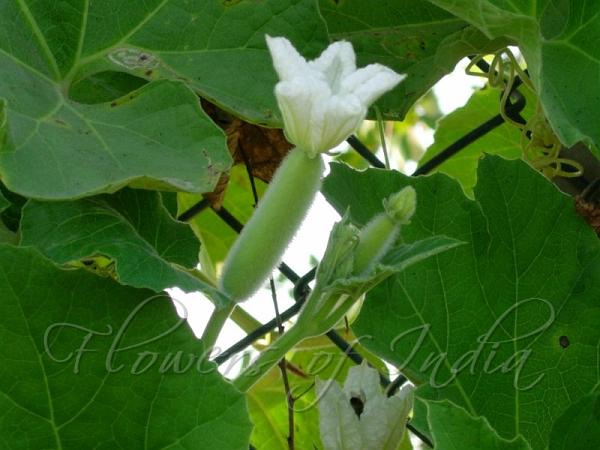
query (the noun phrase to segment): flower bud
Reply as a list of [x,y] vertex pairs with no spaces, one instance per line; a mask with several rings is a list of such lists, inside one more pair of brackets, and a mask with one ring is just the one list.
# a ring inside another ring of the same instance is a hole
[[359,236],[359,241],[355,251],[354,268],[354,275],[360,275],[371,271],[396,241],[402,224],[408,224],[415,211],[416,207],[416,192],[412,186],[407,187],[383,200],[384,212],[378,214],[369,221],[362,229]]
[[387,214],[398,224],[406,224],[410,222],[410,220],[414,214],[416,207],[416,190],[411,186],[407,186],[400,191],[391,195],[383,201],[384,208]]

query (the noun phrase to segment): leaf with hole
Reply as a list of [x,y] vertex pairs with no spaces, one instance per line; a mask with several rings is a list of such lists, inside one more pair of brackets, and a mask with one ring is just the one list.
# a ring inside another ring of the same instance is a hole
[[114,263],[115,278],[121,283],[140,288],[147,288],[160,292],[167,288],[178,287],[186,291],[201,291],[210,297],[218,307],[227,304],[227,299],[214,288],[189,272],[197,265],[199,244],[189,227],[173,220],[162,204],[158,193],[139,190],[125,189],[114,195],[106,195],[69,202],[41,202],[31,200],[24,208],[21,226],[21,245],[37,247],[41,252],[58,264],[67,264],[82,261],[86,262],[98,257],[106,258],[108,264]]

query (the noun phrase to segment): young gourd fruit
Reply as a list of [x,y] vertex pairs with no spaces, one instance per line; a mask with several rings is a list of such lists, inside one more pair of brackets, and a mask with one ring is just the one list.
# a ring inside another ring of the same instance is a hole
[[321,156],[310,157],[303,149],[296,147],[286,156],[277,170],[264,196],[259,202],[257,208],[230,251],[224,265],[220,281],[220,288],[236,303],[246,299],[256,292],[279,262],[285,250],[305,216],[320,186],[321,176],[324,170],[324,164]]

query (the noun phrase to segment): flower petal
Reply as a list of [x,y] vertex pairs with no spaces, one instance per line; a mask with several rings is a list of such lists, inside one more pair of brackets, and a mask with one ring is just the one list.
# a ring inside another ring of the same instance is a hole
[[375,64],[356,71],[356,59],[351,43],[344,41],[332,43],[315,61],[307,62],[286,38],[265,37],[273,59],[273,63],[281,81],[274,89],[284,121],[284,130],[289,141],[305,150],[312,156],[335,147],[350,135],[365,117],[370,103],[400,82],[403,77],[383,65]]
[[281,37],[272,37],[266,34],[266,40],[273,62],[274,67],[281,81],[289,80],[309,70],[308,62],[301,56],[288,39]]
[[328,46],[318,58],[308,63],[310,67],[324,75],[334,94],[339,92],[342,80],[351,74],[356,70],[356,57],[351,43],[344,41],[338,41]]
[[325,450],[363,450],[362,440],[360,432],[359,420],[350,404],[349,399],[345,396],[337,382],[332,380],[324,381],[316,378],[316,389],[318,400],[320,433],[321,439]]
[[363,440],[363,450],[396,450],[401,442],[403,434],[405,430],[408,417],[413,406],[413,388],[405,385],[399,393],[389,398],[381,395],[374,400],[365,404],[365,408],[361,417],[360,423]]
[[379,64],[372,64],[358,70],[347,77],[342,82],[342,87],[345,92],[352,92],[367,106],[371,104],[386,92],[392,89],[406,77],[404,74],[400,75],[387,67]]
[[322,99],[318,110],[313,113],[314,120],[311,123],[313,144],[312,147],[316,152],[324,152],[335,147],[345,140],[361,123],[366,115],[367,110],[358,99],[355,95],[348,95],[346,96],[333,96],[326,99]]
[[322,121],[322,113],[316,119],[314,115],[319,113],[320,104],[331,95],[329,88],[325,82],[311,77],[297,77],[291,80],[279,82],[275,88],[275,93],[284,123],[284,129],[287,140],[309,152],[314,152],[313,143],[313,123]]
[[344,385],[344,391],[347,397],[349,398],[361,392],[365,395],[365,402],[367,402],[371,399],[382,395],[379,380],[379,374],[377,370],[368,366],[365,360],[361,365],[354,366],[350,368]]

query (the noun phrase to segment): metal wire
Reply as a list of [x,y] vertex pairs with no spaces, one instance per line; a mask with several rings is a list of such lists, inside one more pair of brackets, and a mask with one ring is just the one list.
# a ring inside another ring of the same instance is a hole
[[[413,172],[412,176],[427,174],[447,160],[469,145],[501,125],[505,122],[501,115],[497,115],[488,120],[477,127],[454,142]],[[507,106],[506,111],[508,115],[513,117],[522,123],[526,123],[519,114],[524,109],[526,102],[525,97],[518,91],[514,91],[516,95],[517,99],[515,103],[511,103]]]
[[202,199],[180,215],[176,218],[180,221],[186,222],[194,218],[198,214],[208,207],[209,203],[206,198],[202,198]]
[[375,168],[385,168],[385,164],[378,159],[373,152],[358,139],[355,135],[351,135],[347,140],[348,144],[350,144],[355,151]]

